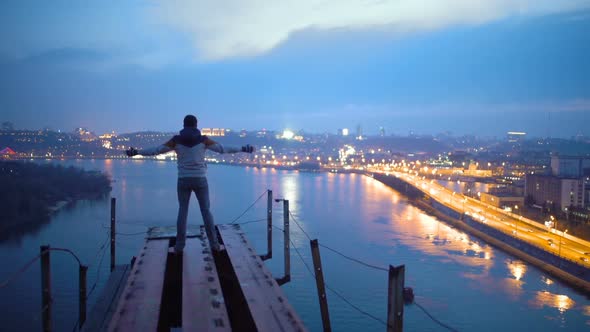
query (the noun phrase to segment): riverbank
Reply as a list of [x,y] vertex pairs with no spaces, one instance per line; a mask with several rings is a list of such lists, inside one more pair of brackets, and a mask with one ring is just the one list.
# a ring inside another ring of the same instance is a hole
[[50,165],[40,165],[36,163],[23,161],[1,161],[0,166],[0,221],[0,228],[9,228],[21,225],[46,222],[51,215],[73,202],[80,200],[90,200],[103,197],[111,191],[111,179],[103,172],[87,171],[79,168]]
[[[432,200],[423,200],[424,194],[414,187],[399,179],[378,174],[373,174],[374,179],[399,192],[407,196],[410,203],[418,207],[427,213],[455,227],[475,236],[492,245],[535,266],[540,269],[563,281],[587,295],[590,295],[590,271],[584,267],[572,265],[569,261],[565,261],[547,252],[531,246],[531,245],[516,238],[500,237],[499,231],[490,230],[485,224],[479,223],[470,224],[465,220],[460,220],[460,213],[440,205],[438,209]],[[476,224],[480,229],[474,227]]]

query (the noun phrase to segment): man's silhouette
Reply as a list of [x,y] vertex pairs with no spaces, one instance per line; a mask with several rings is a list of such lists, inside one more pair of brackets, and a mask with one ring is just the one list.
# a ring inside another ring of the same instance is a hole
[[148,156],[162,154],[173,150],[177,153],[178,175],[177,189],[179,206],[177,222],[177,234],[175,252],[180,255],[185,247],[188,207],[191,193],[195,192],[199,204],[207,235],[214,251],[218,251],[223,249],[218,242],[215,228],[214,219],[210,211],[210,205],[208,185],[206,174],[207,167],[204,157],[207,149],[220,153],[233,153],[242,152],[251,153],[255,150],[251,145],[246,145],[240,148],[226,147],[201,134],[197,126],[197,118],[193,115],[187,115],[184,119],[184,128],[179,134],[160,146],[139,150],[132,148],[126,151],[128,156],[141,155]]

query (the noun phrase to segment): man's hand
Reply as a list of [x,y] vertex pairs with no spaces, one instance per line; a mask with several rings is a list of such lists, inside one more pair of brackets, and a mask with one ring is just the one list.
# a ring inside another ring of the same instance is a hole
[[132,147],[130,149],[126,150],[126,153],[128,157],[132,157],[138,154],[138,150]]
[[242,146],[242,152],[249,153],[253,153],[255,150],[256,149],[252,146],[248,144],[244,146]]

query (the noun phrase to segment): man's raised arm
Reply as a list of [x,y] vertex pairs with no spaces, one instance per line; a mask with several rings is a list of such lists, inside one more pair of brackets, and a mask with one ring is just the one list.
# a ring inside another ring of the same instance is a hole
[[239,153],[237,152],[253,153],[255,149],[254,148],[254,147],[248,144],[241,147],[242,148],[236,147],[225,147],[219,143],[209,138],[206,138],[204,142],[206,146],[207,149],[214,151],[221,154],[226,153]]
[[167,142],[161,145],[154,147],[138,150],[132,147],[126,151],[127,156],[131,157],[136,155],[149,156],[162,154],[173,150],[175,146],[175,143],[172,139]]

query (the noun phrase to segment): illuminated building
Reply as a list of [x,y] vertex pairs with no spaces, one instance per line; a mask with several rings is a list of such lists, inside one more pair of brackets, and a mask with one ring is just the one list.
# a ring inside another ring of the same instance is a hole
[[85,142],[91,142],[97,139],[96,135],[88,130],[87,128],[76,128],[74,131],[74,132],[80,139],[81,140]]
[[515,206],[523,207],[524,201],[524,196],[518,196],[512,193],[507,192],[487,193],[481,192],[481,201],[485,203],[499,208],[503,208],[507,207],[511,208]]
[[225,136],[226,130],[222,128],[202,128],[201,131],[202,135],[211,136]]
[[520,143],[525,140],[526,134],[525,132],[518,132],[510,131],[512,132],[507,132],[507,141],[510,143]]

